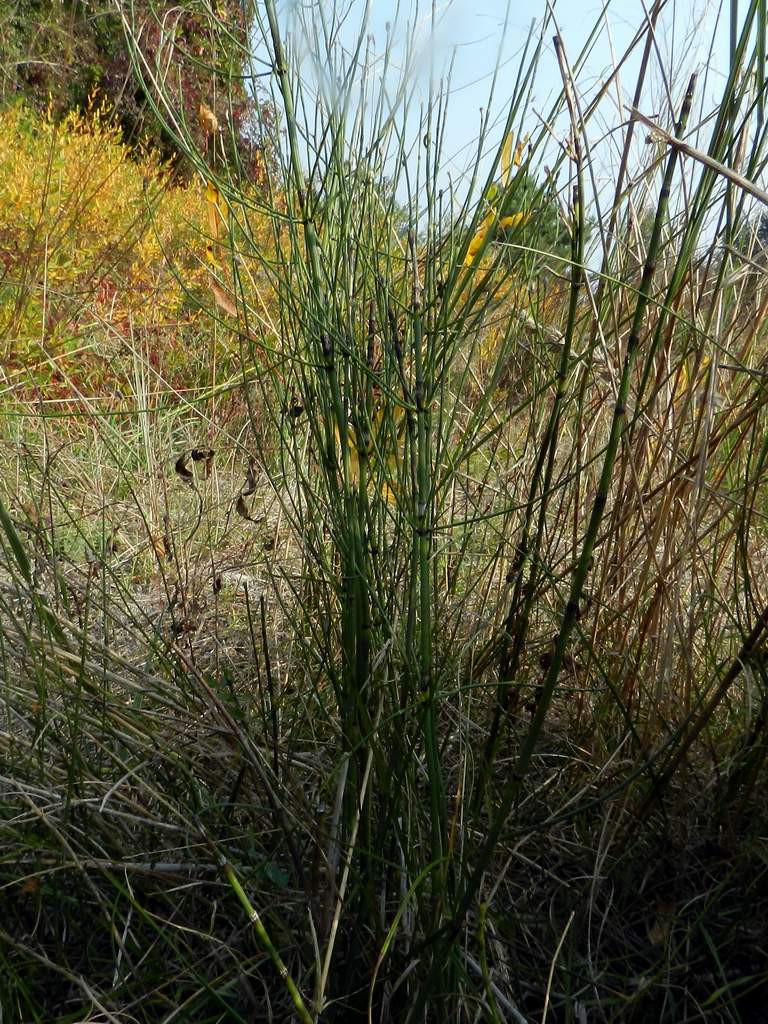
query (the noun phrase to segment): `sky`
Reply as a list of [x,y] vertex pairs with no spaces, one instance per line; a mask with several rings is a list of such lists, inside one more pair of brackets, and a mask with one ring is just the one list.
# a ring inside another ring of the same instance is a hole
[[[394,65],[402,56],[410,25],[416,25],[417,49],[414,75],[416,100],[426,100],[431,62],[439,76],[452,61],[452,85],[446,118],[442,173],[446,181],[459,182],[473,154],[482,112],[486,107],[492,72],[498,61],[501,67],[490,120],[497,126],[488,135],[493,146],[500,144],[503,124],[525,42],[532,24],[540,26],[547,10],[547,0],[513,0],[507,8],[506,0],[435,0],[436,28],[432,29],[432,0],[340,0],[336,0],[336,9],[346,15],[338,37],[343,48],[351,52],[368,5],[367,33],[376,54],[383,55],[390,34]],[[691,70],[706,71],[697,88],[702,111],[712,111],[729,61],[728,4],[712,0],[668,0],[657,25],[656,51],[640,109],[669,126],[671,118],[668,92],[678,107]],[[553,0],[552,11],[572,66],[597,23],[600,27],[592,47],[576,77],[580,100],[588,102],[644,23],[652,0]],[[639,52],[628,59],[617,84],[612,87],[590,129],[598,187],[613,178],[621,140],[615,129],[628,115],[623,105],[630,102],[639,60]],[[312,53],[307,30],[316,31],[324,15],[327,24],[333,0],[282,0],[277,8],[289,50],[298,55],[300,72],[310,90],[322,79],[324,54]],[[561,78],[551,39],[555,28],[547,29],[544,51],[537,74],[526,132],[537,131],[561,88]],[[565,115],[552,125],[551,139],[541,156],[543,162],[568,134]],[[411,119],[413,130],[418,131],[417,102]],[[671,82],[660,73],[662,66],[674,74]]]

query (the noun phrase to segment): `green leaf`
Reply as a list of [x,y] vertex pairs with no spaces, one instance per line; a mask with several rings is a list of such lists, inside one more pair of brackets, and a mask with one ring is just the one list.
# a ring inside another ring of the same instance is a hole
[[496,183],[492,183],[485,191],[482,198],[489,204],[493,204],[500,192],[500,188]]
[[23,576],[27,583],[31,585],[32,581],[32,573],[30,563],[14,524],[4,504],[0,499],[0,522],[16,561]]

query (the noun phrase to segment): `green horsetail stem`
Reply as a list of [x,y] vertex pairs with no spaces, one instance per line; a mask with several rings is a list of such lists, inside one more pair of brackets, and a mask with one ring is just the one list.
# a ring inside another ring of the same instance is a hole
[[[619,447],[626,425],[626,407],[633,369],[641,341],[641,332],[651,296],[650,289],[653,278],[675,170],[679,159],[678,150],[673,147],[670,152],[661,189],[626,352],[621,379],[599,483],[578,563],[573,576],[568,601],[564,611],[551,662],[542,686],[537,707],[500,805],[450,924],[438,943],[428,979],[420,994],[414,1018],[426,1003],[457,937],[491,860],[508,817],[517,800],[554,694],[570,637],[579,617],[579,605],[605,509]],[[689,81],[676,130],[678,137],[684,132],[692,106],[696,77],[694,73]]]
[[[572,149],[576,180],[573,187],[571,239],[571,268],[568,316],[557,373],[555,395],[543,441],[539,449],[530,484],[522,533],[511,575],[514,582],[514,591],[506,617],[500,657],[496,707],[484,754],[482,784],[477,793],[482,796],[492,768],[502,722],[512,709],[514,691],[511,684],[517,674],[526,639],[540,573],[540,552],[544,537],[549,494],[554,470],[574,338],[576,331],[579,294],[584,280],[584,256],[586,236],[584,209],[583,155],[579,133],[582,127],[560,36],[554,36],[554,45],[561,67],[572,127]],[[531,544],[530,535],[537,498],[541,494],[534,539]],[[525,576],[526,565],[531,566],[527,582]]]
[[427,761],[431,814],[432,842],[432,861],[440,861],[443,855],[445,842],[445,803],[438,744],[436,701],[437,692],[432,660],[432,622],[430,476],[430,421],[424,374],[424,344],[423,313],[417,270],[415,239],[411,232],[409,243],[413,265],[413,280],[412,303],[416,417],[417,457],[417,485],[415,497],[415,543],[417,554],[419,589],[419,655],[421,696],[425,703],[424,718],[424,738]]
[[258,911],[253,907],[234,870],[225,858],[220,857],[221,867],[228,881],[254,928],[262,945],[267,952],[290,996],[302,1024],[312,1024],[313,1019],[306,1007],[298,988],[294,982],[264,926]]

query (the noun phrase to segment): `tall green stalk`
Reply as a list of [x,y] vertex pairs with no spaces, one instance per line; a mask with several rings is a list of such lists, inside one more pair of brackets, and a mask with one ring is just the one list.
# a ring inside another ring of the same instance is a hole
[[[498,809],[475,861],[474,869],[459,900],[446,936],[438,942],[429,978],[422,991],[415,1012],[417,1016],[427,999],[460,930],[496,848],[503,829],[525,782],[532,757],[554,694],[571,634],[579,619],[579,605],[593,556],[596,539],[607,503],[619,446],[626,427],[626,407],[632,381],[632,373],[641,343],[643,325],[647,309],[652,297],[651,288],[674,175],[678,160],[678,153],[673,148],[669,155],[657,206],[653,229],[640,285],[608,441],[605,451],[599,483],[577,566],[572,578],[568,600],[563,614],[550,665],[542,684],[537,706],[512,772],[512,780],[506,786]],[[692,104],[696,78],[693,74],[687,87],[675,133],[683,136]]]
[[[565,401],[577,323],[578,303],[584,276],[584,261],[586,233],[581,134],[582,129],[561,40],[555,35],[554,44],[561,66],[571,121],[571,145],[576,179],[573,189],[571,213],[571,258],[568,315],[557,372],[555,393],[549,418],[532,473],[525,516],[515,560],[510,575],[513,581],[513,594],[505,621],[501,652],[499,658],[499,682],[495,709],[484,753],[483,774],[478,796],[482,796],[495,756],[502,722],[516,702],[518,692],[514,686],[528,632],[530,620],[541,576],[540,558]],[[538,513],[533,541],[530,536],[538,498]]]

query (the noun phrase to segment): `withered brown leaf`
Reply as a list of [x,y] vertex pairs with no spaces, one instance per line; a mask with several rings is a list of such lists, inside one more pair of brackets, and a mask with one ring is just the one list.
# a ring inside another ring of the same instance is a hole
[[178,475],[187,482],[191,482],[193,479],[193,474],[188,465],[187,460],[187,454],[186,452],[179,456],[175,463],[175,470]]
[[207,479],[210,475],[215,454],[215,450],[206,448],[206,449],[193,448],[190,453],[193,462],[197,462],[204,461],[204,477]]
[[240,493],[244,496],[248,496],[255,493],[257,481],[255,469],[255,460],[250,459],[246,479],[246,484]]

